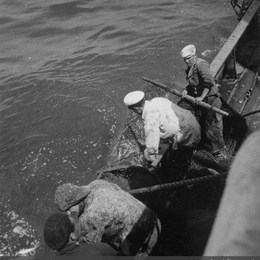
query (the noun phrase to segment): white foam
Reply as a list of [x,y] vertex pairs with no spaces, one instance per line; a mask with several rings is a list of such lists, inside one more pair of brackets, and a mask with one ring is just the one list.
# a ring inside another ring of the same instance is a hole
[[37,249],[40,245],[39,239],[37,238],[36,233],[30,223],[13,211],[8,212],[4,212],[2,221],[5,225],[5,229],[1,232],[0,237],[0,256],[30,256],[35,255]]

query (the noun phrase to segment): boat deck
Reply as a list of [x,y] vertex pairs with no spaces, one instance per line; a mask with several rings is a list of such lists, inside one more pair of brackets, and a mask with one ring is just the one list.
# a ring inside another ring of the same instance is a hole
[[[236,79],[230,79],[224,75],[223,76],[222,80],[220,80],[221,89],[220,90],[223,97],[231,107],[241,115],[243,116],[255,111],[260,110],[260,49],[260,26],[254,26],[249,27],[245,32],[236,47],[236,58],[235,62],[236,74]],[[248,128],[248,134],[260,128],[260,113],[255,113],[245,117],[247,122]]]
[[[259,72],[260,60],[257,61],[259,62],[250,68],[246,68],[241,76],[235,84],[233,89],[229,97],[228,102],[239,114],[244,115],[256,111],[260,109],[260,91]],[[260,113],[256,113],[246,117],[249,130],[249,133],[256,130],[260,128]],[[259,46],[256,50],[256,54],[254,57],[258,56],[259,60],[260,58],[260,43]]]

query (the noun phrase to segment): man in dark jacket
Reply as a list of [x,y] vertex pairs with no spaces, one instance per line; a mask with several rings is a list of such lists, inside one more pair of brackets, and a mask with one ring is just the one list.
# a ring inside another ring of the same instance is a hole
[[199,107],[184,98],[188,95],[195,97],[196,101],[203,101],[215,107],[220,108],[222,104],[219,95],[218,87],[216,85],[213,77],[210,70],[210,66],[208,62],[196,56],[196,49],[194,45],[188,45],[181,50],[181,55],[187,65],[186,73],[186,77],[188,84],[183,91],[182,100],[177,104],[182,107],[190,110],[197,118],[205,132],[206,139],[210,143],[211,149],[212,154],[218,157],[225,157],[225,145],[223,135],[223,126],[222,115],[211,110],[206,109]]

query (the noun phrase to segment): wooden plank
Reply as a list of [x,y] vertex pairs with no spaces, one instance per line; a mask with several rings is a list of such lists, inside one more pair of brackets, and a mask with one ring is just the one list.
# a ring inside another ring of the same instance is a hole
[[219,76],[222,70],[226,60],[234,48],[248,26],[260,6],[260,1],[258,0],[254,0],[241,20],[220,51],[216,56],[210,65],[211,71],[213,75],[216,80]]

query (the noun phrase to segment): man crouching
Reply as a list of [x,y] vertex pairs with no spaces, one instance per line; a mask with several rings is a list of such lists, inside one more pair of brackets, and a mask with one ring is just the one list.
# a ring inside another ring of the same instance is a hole
[[69,215],[74,214],[79,216],[79,221],[81,233],[81,240],[89,244],[103,242],[108,244],[118,251],[122,251],[125,255],[136,256],[147,256],[151,254],[152,250],[156,243],[161,230],[161,224],[156,214],[141,202],[128,193],[123,190],[117,185],[103,180],[96,180],[85,186],[78,186],[68,183],[59,186],[55,193],[55,203],[62,212],[66,211]]

